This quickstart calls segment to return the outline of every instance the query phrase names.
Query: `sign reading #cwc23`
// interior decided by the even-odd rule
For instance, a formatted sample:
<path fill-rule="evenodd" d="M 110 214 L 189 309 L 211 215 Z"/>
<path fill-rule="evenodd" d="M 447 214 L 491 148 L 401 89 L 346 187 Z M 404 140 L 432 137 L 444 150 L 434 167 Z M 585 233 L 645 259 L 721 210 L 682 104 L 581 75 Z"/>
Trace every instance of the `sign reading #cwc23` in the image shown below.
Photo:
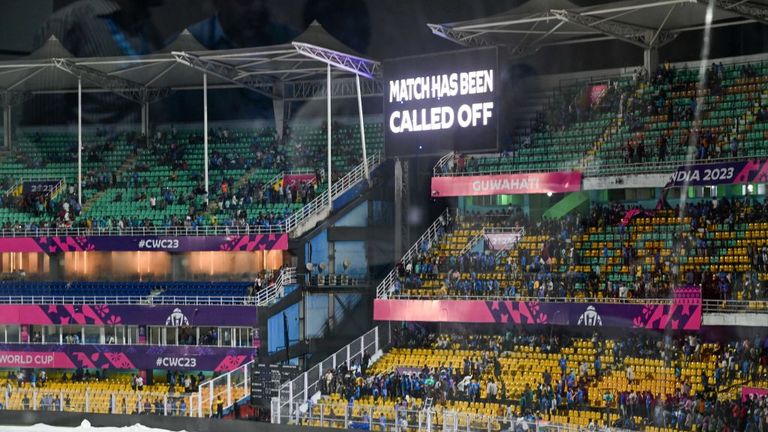
<path fill-rule="evenodd" d="M 500 114 L 498 99 L 500 93 L 499 52 L 496 48 L 483 48 L 423 56 L 394 59 L 383 63 L 385 86 L 384 104 L 385 120 L 385 149 L 388 157 L 414 156 L 444 154 L 450 151 L 492 151 L 497 149 L 498 121 Z"/>

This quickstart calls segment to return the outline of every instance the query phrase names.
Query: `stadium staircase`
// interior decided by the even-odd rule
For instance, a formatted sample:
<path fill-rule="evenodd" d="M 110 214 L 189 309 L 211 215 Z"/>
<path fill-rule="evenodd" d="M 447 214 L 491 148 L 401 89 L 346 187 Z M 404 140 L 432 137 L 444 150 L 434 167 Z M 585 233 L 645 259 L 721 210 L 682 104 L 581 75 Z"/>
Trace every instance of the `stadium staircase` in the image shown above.
<path fill-rule="evenodd" d="M 369 157 L 365 164 L 361 162 L 361 163 L 343 177 L 332 184 L 332 188 L 330 192 L 331 198 L 329 203 L 329 193 L 327 189 L 316 196 L 314 200 L 289 216 L 285 222 L 286 231 L 292 237 L 299 237 L 313 228 L 319 223 L 328 218 L 333 210 L 333 206 L 332 202 L 359 185 L 366 179 L 365 174 L 365 165 L 367 163 L 368 172 L 371 173 L 382 163 L 382 157 L 380 153 L 376 153 Z"/>
<path fill-rule="evenodd" d="M 124 181 L 124 176 L 132 167 L 135 162 L 137 155 L 133 155 L 129 156 L 117 170 L 115 173 L 116 178 Z M 101 197 L 107 193 L 107 189 L 96 192 L 93 196 L 89 197 L 86 202 L 83 203 L 82 210 L 83 213 L 87 213 L 91 208 L 94 205 L 99 201 Z"/>
<path fill-rule="evenodd" d="M 423 245 L 433 245 L 442 239 L 446 229 L 451 223 L 451 219 L 455 216 L 455 212 L 450 209 L 446 209 L 428 228 L 412 246 L 408 249 L 399 262 L 404 264 L 409 262 L 415 258 L 418 254 Z M 376 288 L 376 298 L 386 298 L 394 293 L 399 282 L 397 265 L 384 278 Z M 475 236 L 479 234 L 476 232 L 471 235 L 468 235 L 462 247 L 464 246 L 471 236 Z"/>

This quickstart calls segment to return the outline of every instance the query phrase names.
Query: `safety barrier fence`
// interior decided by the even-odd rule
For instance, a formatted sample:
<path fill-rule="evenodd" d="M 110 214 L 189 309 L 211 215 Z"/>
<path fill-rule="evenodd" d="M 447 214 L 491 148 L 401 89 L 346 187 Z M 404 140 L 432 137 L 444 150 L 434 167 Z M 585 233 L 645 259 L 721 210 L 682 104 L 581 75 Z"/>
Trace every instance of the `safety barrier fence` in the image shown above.
<path fill-rule="evenodd" d="M 448 169 L 446 165 L 454 159 L 454 153 L 448 153 L 437 162 L 433 169 L 433 177 L 448 177 L 477 176 L 503 174 L 523 174 L 537 172 L 542 170 L 534 170 L 529 167 L 512 163 L 516 160 L 514 155 L 505 155 L 498 153 L 491 153 L 472 155 L 476 159 L 496 159 L 500 162 L 491 166 L 484 166 L 481 171 L 466 171 L 456 172 Z M 588 166 L 582 173 L 587 177 L 599 177 L 611 175 L 647 174 L 672 173 L 688 162 L 684 160 L 669 160 L 640 163 L 607 165 L 596 161 Z M 728 162 L 742 161 L 746 159 L 768 159 L 768 154 L 761 154 L 739 157 L 717 158 L 695 161 L 696 164 L 714 164 Z M 569 169 L 578 170 L 576 163 Z M 501 160 L 509 161 L 501 164 Z"/>
<path fill-rule="evenodd" d="M 539 420 L 531 420 L 515 417 L 504 417 L 475 413 L 468 413 L 424 407 L 418 408 L 414 407 L 404 408 L 399 406 L 346 404 L 345 402 L 337 404 L 329 403 L 295 402 L 287 405 L 287 409 L 277 410 L 277 399 L 272 401 L 273 423 L 346 429 L 354 429 L 384 432 L 499 432 L 503 431 L 518 432 L 572 432 L 587 431 L 587 425 L 561 424 Z M 592 431 L 622 431 L 616 428 L 595 427 Z M 280 412 L 279 416 L 275 416 L 274 412 Z"/>
<path fill-rule="evenodd" d="M 123 391 L 90 388 L 85 390 L 48 388 L 41 386 L 36 387 L 4 389 L 2 399 L 3 409 L 25 411 L 46 411 L 92 413 L 131 414 L 151 414 L 167 416 L 190 416 L 190 400 L 187 394 L 163 392 Z"/>
<path fill-rule="evenodd" d="M 489 301 L 506 301 L 548 303 L 630 304 L 649 305 L 668 305 L 675 301 L 671 298 L 615 298 L 593 297 L 536 297 L 493 295 L 444 295 L 439 296 L 429 295 L 415 295 L 407 294 L 392 294 L 387 297 L 393 299 L 424 300 L 466 300 Z M 768 300 L 752 300 L 748 301 L 738 300 L 726 300 L 702 299 L 702 312 L 707 313 L 768 313 Z"/>
<path fill-rule="evenodd" d="M 286 286 L 297 282 L 295 268 L 283 268 L 273 283 L 251 296 L 199 296 L 157 295 L 135 296 L 112 296 L 108 295 L 98 296 L 68 296 L 64 295 L 20 296 L 0 296 L 0 304 L 99 304 L 122 305 L 202 305 L 206 306 L 235 305 L 246 305 L 267 306 L 284 295 L 284 291 Z"/>
<path fill-rule="evenodd" d="M 198 391 L 190 396 L 190 416 L 197 417 L 210 417 L 217 414 L 217 408 L 220 400 L 222 405 L 222 411 L 227 412 L 236 404 L 250 397 L 250 381 L 252 372 L 255 362 L 251 361 L 238 368 L 203 382 L 198 385 Z"/>
<path fill-rule="evenodd" d="M 297 282 L 296 275 L 296 268 L 283 268 L 274 283 L 256 293 L 254 297 L 255 304 L 259 306 L 267 306 L 276 300 L 283 297 L 286 286 Z"/>

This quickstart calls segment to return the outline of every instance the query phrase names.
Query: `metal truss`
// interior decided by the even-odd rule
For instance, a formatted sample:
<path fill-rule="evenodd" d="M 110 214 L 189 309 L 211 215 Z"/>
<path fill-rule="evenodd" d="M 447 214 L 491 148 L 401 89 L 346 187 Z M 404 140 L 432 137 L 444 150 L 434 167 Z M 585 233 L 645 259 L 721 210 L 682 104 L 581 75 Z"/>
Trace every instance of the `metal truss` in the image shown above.
<path fill-rule="evenodd" d="M 243 74 L 243 71 L 234 66 L 226 64 L 216 61 L 203 59 L 196 55 L 184 52 L 171 52 L 177 62 L 206 73 L 251 90 L 270 98 L 272 98 L 275 85 L 275 81 L 271 78 L 266 76 L 253 74 L 251 75 Z"/>
<path fill-rule="evenodd" d="M 469 47 L 479 47 L 492 46 L 496 45 L 494 42 L 487 38 L 483 37 L 477 32 L 464 31 L 460 30 L 456 30 L 441 24 L 427 24 L 433 34 L 449 40 L 458 44 Z"/>
<path fill-rule="evenodd" d="M 53 58 L 52 61 L 54 66 L 72 75 L 90 82 L 104 89 L 112 92 L 131 101 L 139 103 L 146 103 L 155 101 L 170 94 L 170 89 L 166 88 L 148 88 L 138 83 L 112 75 L 107 74 L 87 66 L 80 65 L 71 60 L 62 58 Z"/>
<path fill-rule="evenodd" d="M 374 78 L 380 74 L 380 63 L 376 61 L 338 52 L 302 42 L 293 42 L 292 44 L 299 54 L 309 57 L 343 70 L 368 78 Z"/>
<path fill-rule="evenodd" d="M 732 12 L 747 18 L 752 19 L 763 24 L 768 24 L 768 7 L 764 5 L 744 0 L 716 0 L 715 5 L 717 8 L 727 12 Z M 698 0 L 698 3 L 706 5 L 710 2 L 707 0 Z"/>
<path fill-rule="evenodd" d="M 677 37 L 677 33 L 666 31 L 659 31 L 654 40 L 654 31 L 648 28 L 622 23 L 620 23 L 595 16 L 589 16 L 565 10 L 552 10 L 551 13 L 560 20 L 573 24 L 586 29 L 593 30 L 597 33 L 601 33 L 640 47 L 646 49 L 666 43 Z"/>
<path fill-rule="evenodd" d="M 309 100 L 326 96 L 326 80 L 308 80 L 306 81 L 288 81 L 284 83 L 285 89 L 284 95 L 286 99 L 295 101 L 302 100 Z M 332 97 L 337 99 L 346 98 L 355 98 L 357 93 L 355 79 L 353 78 L 337 78 L 332 80 Z M 383 96 L 383 85 L 381 81 L 377 80 L 360 80 L 362 97 Z"/>

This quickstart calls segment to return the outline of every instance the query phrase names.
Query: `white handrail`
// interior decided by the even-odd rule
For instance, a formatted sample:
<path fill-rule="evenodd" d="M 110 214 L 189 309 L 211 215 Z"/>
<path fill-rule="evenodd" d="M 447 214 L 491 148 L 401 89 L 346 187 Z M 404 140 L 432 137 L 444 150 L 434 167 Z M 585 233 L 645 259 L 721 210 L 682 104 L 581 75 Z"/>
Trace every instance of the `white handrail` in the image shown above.
<path fill-rule="evenodd" d="M 305 219 L 311 216 L 318 214 L 327 209 L 328 205 L 328 191 L 326 190 L 317 196 L 311 202 L 289 216 L 285 221 L 283 225 L 286 232 L 290 233 Z M 332 200 L 337 198 L 361 181 L 365 179 L 365 166 L 362 162 L 341 179 L 332 184 L 331 195 Z M 381 154 L 377 153 L 369 157 L 366 162 L 370 171 L 374 170 L 381 162 Z"/>
<path fill-rule="evenodd" d="M 433 168 L 433 174 L 436 176 L 444 175 L 443 173 L 448 171 L 443 171 L 443 166 L 455 157 L 455 152 L 449 152 L 440 158 Z"/>
<path fill-rule="evenodd" d="M 134 227 L 120 228 L 116 227 L 102 228 L 83 228 L 79 227 L 61 228 L 42 228 L 0 229 L 0 237 L 41 237 L 64 236 L 192 236 L 237 235 L 268 234 L 283 234 L 285 230 L 282 224 L 266 226 L 258 226 L 254 225 L 241 227 L 231 226 L 177 227 Z"/>
<path fill-rule="evenodd" d="M 443 228 L 451 223 L 451 208 L 444 211 L 430 226 L 425 232 L 411 247 L 398 262 L 405 263 L 411 260 L 415 255 L 420 245 L 425 241 L 432 243 L 438 240 L 438 228 Z M 389 290 L 393 287 L 394 283 L 397 279 L 397 265 L 382 281 L 378 286 L 376 290 L 377 298 L 386 298 Z"/>
<path fill-rule="evenodd" d="M 255 360 L 251 360 L 237 368 L 220 375 L 199 383 L 197 392 L 190 394 L 190 400 L 195 400 L 199 406 L 191 408 L 197 417 L 204 417 L 205 407 L 213 413 L 214 409 L 214 402 L 217 396 L 222 396 L 223 404 L 223 410 L 226 411 L 244 399 L 250 397 L 250 381 L 253 368 L 255 364 Z M 243 390 L 244 397 L 237 397 L 235 387 L 241 387 Z M 208 397 L 204 398 L 203 391 L 208 388 Z M 243 377 L 240 381 L 238 377 Z"/>
<path fill-rule="evenodd" d="M 655 174 L 672 173 L 680 167 L 688 164 L 687 160 L 668 160 L 663 162 L 658 161 L 628 164 L 623 163 L 606 165 L 590 165 L 582 171 L 585 177 L 597 177 L 620 174 L 624 175 L 635 174 Z M 438 162 L 433 170 L 433 177 L 453 177 L 510 174 L 521 174 L 534 173 L 543 171 L 513 163 L 507 166 L 485 167 L 483 171 L 443 172 Z M 697 165 L 703 165 L 739 161 L 750 159 L 768 159 L 768 154 L 746 155 L 734 158 L 716 158 L 691 161 Z M 502 153 L 485 153 L 472 156 L 479 160 L 486 158 L 499 159 Z M 564 168 L 568 170 L 581 171 L 575 160 L 573 166 Z M 514 161 L 515 156 L 509 156 L 510 161 Z"/>
<path fill-rule="evenodd" d="M 95 304 L 128 305 L 195 305 L 228 306 L 257 305 L 256 298 L 245 296 L 166 296 L 162 295 L 153 297 L 145 296 L 77 296 L 55 295 L 29 296 L 0 296 L 0 304 L 36 304 L 40 305 Z"/>
<path fill-rule="evenodd" d="M 373 328 L 364 334 L 294 379 L 281 384 L 278 393 L 276 408 L 282 415 L 294 403 L 304 403 L 319 391 L 319 382 L 328 370 L 335 369 L 342 364 L 346 364 L 349 369 L 353 368 L 356 362 L 361 362 L 366 353 L 371 357 L 375 356 L 378 351 L 386 349 L 390 341 L 389 326 L 385 324 Z M 273 419 L 281 416 L 273 413 Z"/>
<path fill-rule="evenodd" d="M 291 284 L 296 283 L 296 267 L 291 267 L 282 269 L 278 277 L 273 284 L 272 284 L 258 292 L 255 297 L 255 303 L 259 306 L 267 306 L 272 303 L 277 299 L 283 297 L 285 286 Z"/>

